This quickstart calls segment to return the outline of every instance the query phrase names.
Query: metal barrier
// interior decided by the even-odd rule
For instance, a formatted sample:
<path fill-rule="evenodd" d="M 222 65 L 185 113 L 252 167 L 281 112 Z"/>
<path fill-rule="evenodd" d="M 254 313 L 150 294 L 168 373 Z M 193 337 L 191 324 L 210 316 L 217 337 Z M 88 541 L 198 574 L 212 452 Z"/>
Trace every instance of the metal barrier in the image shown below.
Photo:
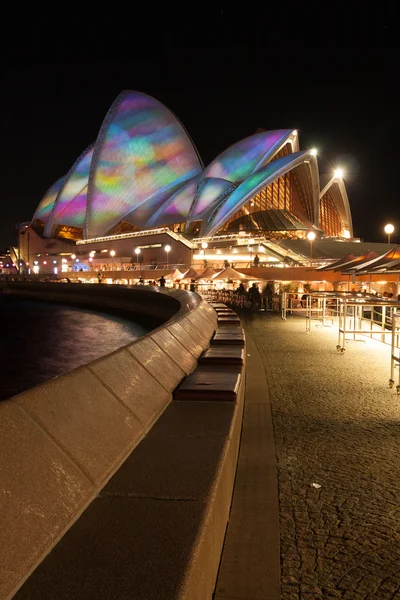
<path fill-rule="evenodd" d="M 357 337 L 357 335 L 368 336 L 372 339 L 375 336 L 379 336 L 381 342 L 388 343 L 387 336 L 392 335 L 393 319 L 393 314 L 399 303 L 394 304 L 393 301 L 383 299 L 379 300 L 370 297 L 357 299 L 353 298 L 346 298 L 341 300 L 339 304 L 339 315 L 338 342 L 336 347 L 339 352 L 344 353 L 345 349 L 345 345 L 347 341 L 366 341 Z M 381 316 L 379 320 L 373 317 L 378 314 Z M 346 337 L 347 333 L 351 335 L 351 339 Z M 371 313 L 366 317 L 365 312 Z"/>
<path fill-rule="evenodd" d="M 398 369 L 398 383 L 396 387 L 397 394 L 400 395 L 400 311 L 398 312 L 393 312 L 392 319 L 391 344 L 391 359 L 390 372 L 389 387 L 393 388 L 395 384 L 394 374 L 396 366 Z"/>

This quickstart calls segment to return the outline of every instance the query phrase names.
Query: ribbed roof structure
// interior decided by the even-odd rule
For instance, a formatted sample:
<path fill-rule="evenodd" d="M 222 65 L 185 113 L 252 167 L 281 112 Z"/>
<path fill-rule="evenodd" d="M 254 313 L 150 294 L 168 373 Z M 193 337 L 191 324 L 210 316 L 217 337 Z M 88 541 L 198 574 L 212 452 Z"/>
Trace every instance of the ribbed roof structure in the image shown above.
<path fill-rule="evenodd" d="M 244 226 L 277 231 L 281 230 L 296 231 L 312 228 L 319 231 L 320 193 L 317 159 L 311 152 L 300 152 L 297 131 L 290 129 L 260 131 L 234 144 L 222 152 L 205 168 L 193 143 L 185 129 L 175 115 L 157 99 L 138 91 L 124 91 L 116 99 L 107 113 L 96 140 L 78 158 L 66 174 L 51 187 L 40 202 L 32 220 L 42 222 L 42 235 L 50 238 L 56 236 L 62 227 L 75 228 L 84 240 L 109 235 L 118 227 L 132 227 L 136 230 L 175 225 L 180 227 L 180 231 L 190 232 L 193 222 L 199 235 L 211 236 L 225 226 L 230 219 L 241 219 Z M 268 210 L 261 208 L 252 218 L 247 219 L 246 205 L 253 197 L 273 184 L 283 180 L 299 168 L 304 170 L 292 180 L 302 184 L 302 211 L 286 206 L 271 205 Z M 335 229 L 351 225 L 351 216 L 342 181 L 325 201 L 325 219 L 335 219 Z M 331 188 L 325 186 L 324 193 Z"/>

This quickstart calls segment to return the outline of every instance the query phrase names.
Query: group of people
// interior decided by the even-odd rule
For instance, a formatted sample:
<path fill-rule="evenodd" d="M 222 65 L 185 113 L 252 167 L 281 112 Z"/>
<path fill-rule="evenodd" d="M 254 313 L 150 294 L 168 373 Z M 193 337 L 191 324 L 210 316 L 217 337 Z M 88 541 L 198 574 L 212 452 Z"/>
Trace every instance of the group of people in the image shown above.
<path fill-rule="evenodd" d="M 261 306 L 262 302 L 262 296 L 260 292 L 256 283 L 253 283 L 251 287 L 247 291 L 243 283 L 240 283 L 238 287 L 235 292 L 239 296 L 244 296 L 250 301 L 252 309 L 259 310 Z"/>

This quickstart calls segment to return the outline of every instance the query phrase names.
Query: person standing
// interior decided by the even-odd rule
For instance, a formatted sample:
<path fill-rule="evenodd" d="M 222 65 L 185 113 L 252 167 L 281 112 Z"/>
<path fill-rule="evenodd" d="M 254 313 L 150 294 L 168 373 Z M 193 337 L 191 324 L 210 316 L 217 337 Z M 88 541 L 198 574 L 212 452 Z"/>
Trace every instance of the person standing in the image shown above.
<path fill-rule="evenodd" d="M 160 285 L 161 287 L 165 287 L 166 280 L 165 279 L 163 275 L 162 275 L 160 279 L 159 280 Z"/>
<path fill-rule="evenodd" d="M 259 310 L 261 303 L 261 296 L 260 292 L 256 283 L 253 283 L 251 287 L 248 292 L 248 296 L 251 302 L 251 307 L 253 311 L 258 310 Z"/>

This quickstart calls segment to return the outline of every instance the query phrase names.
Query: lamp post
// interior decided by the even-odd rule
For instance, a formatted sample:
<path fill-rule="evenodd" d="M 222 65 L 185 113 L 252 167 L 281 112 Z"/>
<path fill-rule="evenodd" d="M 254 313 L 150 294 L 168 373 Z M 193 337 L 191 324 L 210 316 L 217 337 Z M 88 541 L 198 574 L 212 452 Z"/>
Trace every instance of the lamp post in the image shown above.
<path fill-rule="evenodd" d="M 110 252 L 109 253 L 112 258 L 113 260 L 114 258 L 116 253 L 115 250 L 110 250 Z M 111 270 L 114 270 L 114 261 L 111 266 Z"/>
<path fill-rule="evenodd" d="M 312 265 L 312 244 L 316 237 L 316 234 L 312 231 L 311 231 L 307 234 L 307 238 L 310 242 L 310 265 Z"/>
<path fill-rule="evenodd" d="M 169 267 L 169 258 L 168 260 L 170 249 L 171 251 L 171 247 L 170 245 L 166 245 L 164 249 L 165 249 L 167 258 L 167 270 Z"/>
<path fill-rule="evenodd" d="M 140 248 L 136 247 L 134 253 L 135 251 L 136 257 L 136 262 L 138 262 L 140 266 L 139 256 L 140 252 L 141 252 Z"/>
<path fill-rule="evenodd" d="M 394 231 L 394 227 L 393 225 L 389 223 L 384 228 L 384 230 L 388 237 L 388 243 L 390 246 L 390 237 L 391 235 Z"/>

